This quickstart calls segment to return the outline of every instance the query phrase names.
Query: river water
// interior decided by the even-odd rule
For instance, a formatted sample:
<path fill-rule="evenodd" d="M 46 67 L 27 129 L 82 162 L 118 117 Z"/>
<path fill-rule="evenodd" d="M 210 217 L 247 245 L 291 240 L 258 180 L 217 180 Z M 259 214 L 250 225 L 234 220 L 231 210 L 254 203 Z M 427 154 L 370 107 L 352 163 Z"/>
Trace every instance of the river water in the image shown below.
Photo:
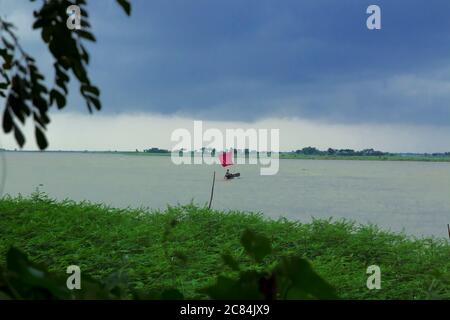
<path fill-rule="evenodd" d="M 450 221 L 450 163 L 414 162 L 319 160 L 280 160 L 279 174 L 272 176 L 260 176 L 260 167 L 253 165 L 236 165 L 231 170 L 241 172 L 241 178 L 230 181 L 223 180 L 224 169 L 218 166 L 198 165 L 174 165 L 169 157 L 116 154 L 33 152 L 4 152 L 4 194 L 15 195 L 19 194 L 28 195 L 38 188 L 56 199 L 88 200 L 116 207 L 139 207 L 164 208 L 168 205 L 185 204 L 191 201 L 203 206 L 209 200 L 213 171 L 217 172 L 213 205 L 215 209 L 251 211 L 258 211 L 271 218 L 283 217 L 308 222 L 313 218 L 346 218 L 362 223 L 374 223 L 387 230 L 403 231 L 409 235 L 447 237 L 447 225 Z"/>

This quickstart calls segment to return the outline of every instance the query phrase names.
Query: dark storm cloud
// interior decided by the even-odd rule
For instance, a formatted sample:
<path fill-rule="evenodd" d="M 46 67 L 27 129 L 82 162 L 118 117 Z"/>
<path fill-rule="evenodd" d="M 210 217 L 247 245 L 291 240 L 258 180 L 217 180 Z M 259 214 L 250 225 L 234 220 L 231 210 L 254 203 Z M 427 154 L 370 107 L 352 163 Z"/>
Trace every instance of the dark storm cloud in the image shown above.
<path fill-rule="evenodd" d="M 99 42 L 90 47 L 93 53 L 92 76 L 103 90 L 105 112 L 124 112 L 143 111 L 167 114 L 178 114 L 213 119 L 250 121 L 272 116 L 296 116 L 308 119 L 345 123 L 404 123 L 449 125 L 450 118 L 450 1 L 434 0 L 387 0 L 383 1 L 347 0 L 192 0 L 157 0 L 147 1 L 133 1 L 133 15 L 127 19 L 113 4 L 100 1 L 91 4 L 93 24 Z M 379 4 L 382 10 L 382 31 L 369 31 L 366 27 L 366 8 L 371 4 Z"/>

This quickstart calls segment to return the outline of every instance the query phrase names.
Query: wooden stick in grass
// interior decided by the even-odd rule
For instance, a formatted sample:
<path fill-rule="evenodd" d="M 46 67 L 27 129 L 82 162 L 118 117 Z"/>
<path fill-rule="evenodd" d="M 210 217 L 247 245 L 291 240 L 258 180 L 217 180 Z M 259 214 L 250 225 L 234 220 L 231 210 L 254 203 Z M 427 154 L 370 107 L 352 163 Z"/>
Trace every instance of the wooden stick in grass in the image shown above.
<path fill-rule="evenodd" d="M 212 186 L 210 199 L 208 209 L 210 209 L 212 204 L 213 196 L 214 192 L 215 178 L 215 170 L 213 176 L 213 181 Z"/>

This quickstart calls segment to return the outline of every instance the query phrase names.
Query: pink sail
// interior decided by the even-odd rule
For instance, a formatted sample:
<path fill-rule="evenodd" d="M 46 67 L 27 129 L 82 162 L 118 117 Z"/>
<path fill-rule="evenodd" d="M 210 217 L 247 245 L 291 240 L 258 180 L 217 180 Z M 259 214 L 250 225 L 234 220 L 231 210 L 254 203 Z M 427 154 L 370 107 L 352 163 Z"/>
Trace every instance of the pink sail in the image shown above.
<path fill-rule="evenodd" d="M 219 159 L 222 166 L 223 167 L 224 167 L 228 166 L 233 165 L 232 159 L 233 153 L 234 152 L 231 151 L 227 152 L 223 152 L 219 155 Z"/>

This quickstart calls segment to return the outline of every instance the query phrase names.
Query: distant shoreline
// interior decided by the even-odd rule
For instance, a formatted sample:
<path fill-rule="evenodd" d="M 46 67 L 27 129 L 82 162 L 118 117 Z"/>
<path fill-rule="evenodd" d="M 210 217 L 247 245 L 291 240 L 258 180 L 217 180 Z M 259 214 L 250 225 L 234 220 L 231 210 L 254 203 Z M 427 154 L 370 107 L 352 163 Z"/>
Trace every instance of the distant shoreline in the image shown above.
<path fill-rule="evenodd" d="M 341 160 L 364 161 L 403 161 L 426 162 L 450 162 L 450 156 L 436 156 L 424 154 L 411 155 L 395 154 L 376 156 L 356 156 L 334 155 L 305 155 L 286 152 L 281 152 L 279 157 L 280 159 L 317 160 Z M 79 153 L 86 154 L 84 153 L 95 154 L 115 154 L 135 156 L 170 156 L 172 153 L 162 152 L 147 152 L 125 151 L 68 151 L 50 150 L 46 151 L 24 150 L 1 150 L 0 152 L 15 153 Z"/>

